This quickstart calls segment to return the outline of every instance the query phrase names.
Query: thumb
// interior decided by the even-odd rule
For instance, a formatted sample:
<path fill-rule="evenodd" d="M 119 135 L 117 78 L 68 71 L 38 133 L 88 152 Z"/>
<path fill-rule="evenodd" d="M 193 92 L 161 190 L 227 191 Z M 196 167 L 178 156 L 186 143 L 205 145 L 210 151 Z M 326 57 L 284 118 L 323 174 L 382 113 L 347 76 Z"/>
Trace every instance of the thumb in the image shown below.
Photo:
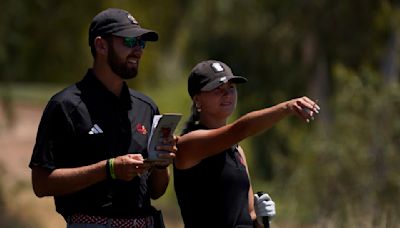
<path fill-rule="evenodd" d="M 259 198 L 260 201 L 270 201 L 271 199 L 271 197 L 266 193 L 261 196 Z"/>
<path fill-rule="evenodd" d="M 259 198 L 258 194 L 254 194 L 254 201 L 256 204 L 259 200 Z"/>

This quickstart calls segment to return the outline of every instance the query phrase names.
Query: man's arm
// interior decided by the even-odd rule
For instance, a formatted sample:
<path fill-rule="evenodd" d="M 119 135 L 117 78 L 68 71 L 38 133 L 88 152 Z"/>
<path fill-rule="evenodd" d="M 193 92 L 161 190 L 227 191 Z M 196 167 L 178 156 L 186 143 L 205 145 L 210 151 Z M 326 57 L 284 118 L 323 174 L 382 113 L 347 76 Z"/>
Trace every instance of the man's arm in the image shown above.
<path fill-rule="evenodd" d="M 66 168 L 51 170 L 45 168 L 39 167 L 33 167 L 31 174 L 33 188 L 34 192 L 38 197 L 63 195 L 72 193 L 78 191 L 98 182 L 106 179 L 106 161 L 102 161 L 92 165 L 75 168 Z"/>
<path fill-rule="evenodd" d="M 32 183 L 34 192 L 38 197 L 51 196 L 56 196 L 74 193 L 106 179 L 107 179 L 107 174 L 106 170 L 110 167 L 106 167 L 106 159 L 97 163 L 91 165 L 74 168 L 62 168 L 50 170 L 40 167 L 32 167 Z M 116 179 L 127 181 L 131 180 L 139 174 L 148 169 L 148 167 L 143 166 L 143 158 L 141 154 L 128 154 L 114 158 L 113 162 L 113 166 Z"/>

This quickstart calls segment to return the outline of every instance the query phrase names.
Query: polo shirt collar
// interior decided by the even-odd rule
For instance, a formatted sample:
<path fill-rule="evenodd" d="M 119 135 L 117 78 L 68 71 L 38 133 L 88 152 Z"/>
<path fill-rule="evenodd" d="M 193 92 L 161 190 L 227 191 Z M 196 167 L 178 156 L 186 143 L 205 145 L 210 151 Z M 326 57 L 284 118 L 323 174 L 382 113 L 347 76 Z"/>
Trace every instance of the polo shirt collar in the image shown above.
<path fill-rule="evenodd" d="M 86 74 L 82 81 L 86 88 L 90 90 L 94 93 L 95 97 L 99 102 L 103 104 L 106 103 L 114 103 L 119 105 L 126 109 L 130 109 L 131 107 L 131 99 L 129 89 L 129 88 L 124 80 L 120 95 L 119 97 L 117 96 L 113 93 L 98 79 L 94 73 L 93 69 L 89 69 Z"/>

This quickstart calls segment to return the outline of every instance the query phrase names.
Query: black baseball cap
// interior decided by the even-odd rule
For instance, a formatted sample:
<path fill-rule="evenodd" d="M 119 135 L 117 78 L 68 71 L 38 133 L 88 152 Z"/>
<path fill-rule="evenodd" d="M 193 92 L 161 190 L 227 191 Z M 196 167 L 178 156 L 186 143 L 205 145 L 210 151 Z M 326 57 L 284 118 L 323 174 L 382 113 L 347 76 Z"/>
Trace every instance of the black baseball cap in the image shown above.
<path fill-rule="evenodd" d="M 212 60 L 207 60 L 199 63 L 192 69 L 188 79 L 188 91 L 190 96 L 192 97 L 201 91 L 210 91 L 229 81 L 235 83 L 243 83 L 247 82 L 247 78 L 240 76 L 235 76 L 232 72 L 231 68 L 224 63 L 220 61 Z"/>
<path fill-rule="evenodd" d="M 136 37 L 141 36 L 143 40 L 150 41 L 158 41 L 158 34 L 154 31 L 147 29 L 141 28 L 138 22 L 128 11 L 120 9 L 114 8 L 110 8 L 101 12 L 94 17 L 91 23 L 89 30 L 89 46 L 91 46 L 95 38 L 99 36 L 110 34 L 117 36 L 124 37 Z"/>

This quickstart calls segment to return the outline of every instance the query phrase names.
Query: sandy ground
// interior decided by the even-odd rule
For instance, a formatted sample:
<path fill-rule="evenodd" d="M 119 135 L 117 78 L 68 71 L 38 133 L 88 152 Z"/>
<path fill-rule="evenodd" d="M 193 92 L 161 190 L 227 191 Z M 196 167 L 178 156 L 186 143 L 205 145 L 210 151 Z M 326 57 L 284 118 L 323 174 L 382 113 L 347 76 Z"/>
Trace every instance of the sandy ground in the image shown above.
<path fill-rule="evenodd" d="M 28 166 L 30 159 L 36 135 L 37 128 L 41 117 L 44 106 L 36 106 L 25 104 L 17 104 L 15 107 L 15 125 L 11 128 L 6 128 L 4 111 L 0 104 L 0 167 L 2 183 L 4 190 L 5 199 L 7 207 L 11 213 L 17 215 L 18 219 L 25 221 L 33 227 L 48 228 L 65 227 L 66 225 L 62 217 L 55 212 L 53 201 L 51 197 L 38 198 L 33 194 L 30 178 L 30 170 Z M 164 215 L 167 228 L 176 228 L 183 227 L 180 221 L 176 221 L 176 218 L 172 219 Z M 33 225 L 30 221 L 37 221 L 37 225 Z"/>

